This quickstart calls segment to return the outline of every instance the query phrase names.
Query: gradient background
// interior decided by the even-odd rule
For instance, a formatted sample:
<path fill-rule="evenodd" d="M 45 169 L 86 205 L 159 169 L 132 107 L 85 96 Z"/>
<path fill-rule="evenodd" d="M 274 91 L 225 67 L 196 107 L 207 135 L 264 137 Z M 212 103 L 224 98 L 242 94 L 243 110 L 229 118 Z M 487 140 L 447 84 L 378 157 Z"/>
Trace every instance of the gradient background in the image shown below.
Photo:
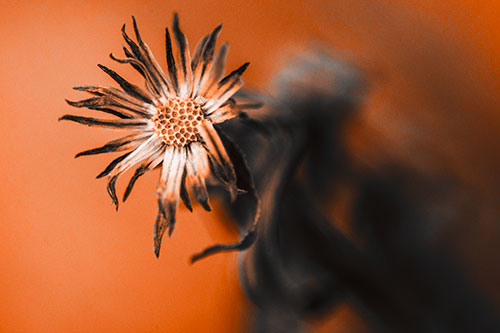
<path fill-rule="evenodd" d="M 489 201 L 499 182 L 491 177 L 500 171 L 498 98 L 500 90 L 500 3 L 496 1 L 371 1 L 243 1 L 230 1 L 131 1 L 43 2 L 1 1 L 0 22 L 1 41 L 0 60 L 1 163 L 0 168 L 0 332 L 115 332 L 198 331 L 231 332 L 243 330 L 250 317 L 251 308 L 238 284 L 236 253 L 219 255 L 188 266 L 188 256 L 215 242 L 231 242 L 238 238 L 229 218 L 213 199 L 214 212 L 209 214 L 196 206 L 193 214 L 181 207 L 174 237 L 165 240 L 159 261 L 152 252 L 153 227 L 156 211 L 155 189 L 158 175 L 156 171 L 141 178 L 127 203 L 116 214 L 105 189 L 105 181 L 94 179 L 110 159 L 110 155 L 72 159 L 78 151 L 99 146 L 118 133 L 57 121 L 58 116 L 75 111 L 65 104 L 64 98 L 74 100 L 86 97 L 70 88 L 77 85 L 113 83 L 95 64 L 102 62 L 133 81 L 139 78 L 126 66 L 111 62 L 108 53 L 121 54 L 121 25 L 126 22 L 130 32 L 131 15 L 136 15 L 143 37 L 162 64 L 164 57 L 163 26 L 171 24 L 172 11 L 177 10 L 191 46 L 220 22 L 225 23 L 219 41 L 229 41 L 228 70 L 248 60 L 252 63 L 244 78 L 248 87 L 267 89 L 272 77 L 289 56 L 317 41 L 334 48 L 338 54 L 365 69 L 374 86 L 363 121 L 371 126 L 360 125 L 352 135 L 353 148 L 363 155 L 377 154 L 363 149 L 363 142 L 374 137 L 391 147 L 393 154 L 408 160 L 420 156 L 415 162 L 425 169 L 438 157 Z M 459 253 L 471 277 L 500 304 L 498 265 L 487 254 L 498 235 L 483 227 L 450 236 L 450 246 Z M 312 329 L 360 332 L 364 330 L 356 315 L 346 305 L 321 322 L 311 322 Z M 123 179 L 117 190 L 123 192 Z"/>

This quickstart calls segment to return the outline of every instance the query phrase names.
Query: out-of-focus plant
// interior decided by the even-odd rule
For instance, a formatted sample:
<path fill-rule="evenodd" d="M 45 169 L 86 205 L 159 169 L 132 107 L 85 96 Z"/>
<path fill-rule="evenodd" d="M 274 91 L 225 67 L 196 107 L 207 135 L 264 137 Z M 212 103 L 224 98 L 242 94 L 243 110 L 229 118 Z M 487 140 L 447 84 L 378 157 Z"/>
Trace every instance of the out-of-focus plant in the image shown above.
<path fill-rule="evenodd" d="M 440 249 L 436 231 L 440 226 L 452 223 L 464 204 L 459 192 L 459 180 L 450 175 L 438 178 L 432 170 L 424 171 L 402 161 L 386 158 L 380 163 L 360 159 L 350 150 L 347 140 L 350 126 L 362 112 L 368 85 L 360 71 L 348 64 L 321 52 L 308 52 L 291 61 L 276 78 L 276 91 L 272 96 L 246 95 L 264 101 L 265 109 L 245 115 L 246 123 L 228 122 L 222 127 L 242 149 L 249 163 L 262 204 L 260 222 L 256 244 L 240 257 L 241 279 L 245 291 L 256 306 L 253 329 L 258 332 L 296 332 L 307 328 L 308 320 L 320 318 L 337 305 L 348 303 L 359 313 L 369 331 L 396 332 L 492 332 L 500 330 L 499 318 L 491 302 L 466 276 L 453 255 Z M 250 220 L 248 205 L 237 201 L 232 210 L 239 221 Z M 343 213 L 338 217 L 328 213 L 340 201 Z M 349 237 L 340 230 L 336 218 L 351 229 Z M 385 150 L 373 143 L 373 149 Z"/>

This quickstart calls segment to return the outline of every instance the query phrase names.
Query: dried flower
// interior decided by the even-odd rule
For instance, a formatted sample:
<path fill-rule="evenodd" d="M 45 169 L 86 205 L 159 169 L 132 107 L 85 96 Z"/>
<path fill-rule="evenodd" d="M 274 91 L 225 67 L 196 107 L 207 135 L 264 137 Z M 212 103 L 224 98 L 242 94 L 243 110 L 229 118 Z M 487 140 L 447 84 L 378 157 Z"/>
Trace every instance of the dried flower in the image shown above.
<path fill-rule="evenodd" d="M 133 25 L 137 42 L 133 41 L 125 32 L 125 24 L 121 31 L 129 48 L 124 47 L 125 59 L 119 59 L 110 54 L 113 60 L 133 66 L 145 79 L 145 89 L 128 82 L 114 71 L 102 65 L 97 65 L 119 84 L 122 90 L 103 86 L 80 86 L 73 89 L 90 93 L 95 97 L 75 102 L 67 101 L 73 107 L 84 107 L 114 115 L 116 119 L 99 119 L 66 114 L 59 120 L 68 120 L 90 126 L 127 130 L 134 130 L 134 133 L 109 142 L 101 147 L 80 152 L 75 157 L 111 152 L 128 151 L 112 161 L 96 178 L 108 177 L 107 190 L 118 210 L 118 202 L 115 186 L 118 177 L 133 166 L 137 167 L 124 193 L 123 202 L 127 199 L 136 180 L 146 172 L 162 165 L 159 184 L 157 189 L 158 211 L 155 227 L 154 247 L 156 256 L 159 256 L 162 236 L 167 229 L 170 236 L 173 232 L 179 196 L 188 209 L 192 210 L 188 190 L 190 186 L 192 196 L 209 212 L 210 208 L 205 181 L 213 172 L 234 197 L 238 194 L 236 174 L 230 158 L 214 125 L 237 116 L 243 107 L 231 98 L 243 85 L 241 76 L 249 64 L 248 62 L 224 77 L 225 58 L 228 48 L 227 44 L 223 44 L 214 58 L 215 45 L 222 26 L 218 26 L 209 34 L 200 40 L 192 57 L 189 51 L 187 38 L 180 29 L 178 16 L 174 13 L 173 24 L 173 33 L 177 46 L 177 60 L 174 59 L 170 34 L 166 27 L 166 48 L 167 74 L 163 71 L 142 39 L 134 17 Z"/>

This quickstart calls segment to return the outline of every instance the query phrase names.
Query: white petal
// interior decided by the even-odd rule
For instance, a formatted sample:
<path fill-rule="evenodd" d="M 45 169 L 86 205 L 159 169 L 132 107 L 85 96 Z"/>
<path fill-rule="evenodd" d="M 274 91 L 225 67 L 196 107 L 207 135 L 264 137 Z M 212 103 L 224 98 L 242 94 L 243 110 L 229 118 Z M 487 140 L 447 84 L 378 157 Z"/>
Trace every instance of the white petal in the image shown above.
<path fill-rule="evenodd" d="M 218 85 L 214 92 L 207 96 L 208 100 L 206 104 L 202 107 L 207 115 L 213 112 L 218 108 L 237 92 L 243 85 L 243 81 L 239 77 L 235 77 L 235 79 L 229 81 L 222 85 Z"/>

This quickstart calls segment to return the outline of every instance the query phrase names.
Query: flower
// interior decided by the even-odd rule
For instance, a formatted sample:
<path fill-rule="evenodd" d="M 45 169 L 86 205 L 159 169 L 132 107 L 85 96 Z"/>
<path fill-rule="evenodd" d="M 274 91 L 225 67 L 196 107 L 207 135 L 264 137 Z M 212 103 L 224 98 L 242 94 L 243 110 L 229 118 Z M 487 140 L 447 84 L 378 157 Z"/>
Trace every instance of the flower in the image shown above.
<path fill-rule="evenodd" d="M 177 46 L 177 56 L 175 61 L 169 31 L 166 27 L 166 51 L 167 69 L 166 74 L 155 59 L 148 46 L 142 39 L 133 16 L 133 25 L 137 42 L 133 41 L 126 33 L 124 24 L 121 32 L 129 48 L 123 47 L 125 58 L 119 59 L 110 54 L 113 60 L 133 66 L 145 79 L 145 89 L 128 82 L 114 71 L 102 65 L 97 65 L 120 85 L 121 89 L 103 86 L 80 86 L 73 89 L 90 93 L 95 97 L 75 102 L 67 101 L 70 106 L 84 107 L 114 115 L 115 119 L 101 119 L 72 115 L 64 115 L 58 120 L 67 120 L 90 126 L 134 131 L 133 133 L 109 142 L 103 146 L 78 153 L 75 157 L 111 152 L 127 151 L 112 161 L 96 178 L 108 176 L 107 190 L 116 208 L 118 204 L 115 187 L 118 177 L 130 168 L 137 166 L 123 196 L 123 202 L 127 199 L 137 179 L 145 173 L 161 165 L 160 181 L 157 190 L 158 212 L 155 226 L 154 249 L 158 258 L 163 235 L 168 228 L 169 237 L 174 229 L 179 196 L 188 209 L 192 211 L 188 190 L 204 209 L 210 211 L 205 181 L 213 172 L 230 192 L 233 199 L 237 193 L 235 169 L 218 132 L 214 126 L 238 115 L 245 105 L 238 105 L 232 97 L 243 85 L 241 76 L 250 63 L 246 63 L 224 77 L 225 60 L 228 49 L 227 44 L 223 44 L 214 58 L 215 45 L 222 26 L 218 26 L 209 34 L 200 40 L 192 57 L 189 51 L 188 42 L 179 25 L 178 14 L 173 15 L 173 33 Z"/>

